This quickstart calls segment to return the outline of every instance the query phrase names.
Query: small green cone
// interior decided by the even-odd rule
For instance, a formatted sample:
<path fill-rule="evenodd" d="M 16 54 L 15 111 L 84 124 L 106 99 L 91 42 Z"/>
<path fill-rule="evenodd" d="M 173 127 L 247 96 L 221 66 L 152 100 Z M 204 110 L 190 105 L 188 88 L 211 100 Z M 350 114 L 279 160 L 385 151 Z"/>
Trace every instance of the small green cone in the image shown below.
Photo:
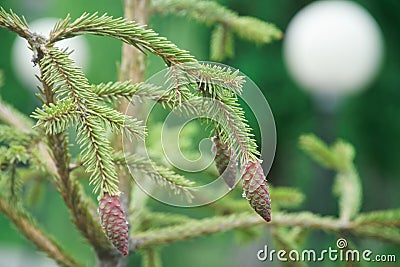
<path fill-rule="evenodd" d="M 261 164 L 261 161 L 249 161 L 246 166 L 244 172 L 242 176 L 243 182 L 244 197 L 248 200 L 253 209 L 263 218 L 268 222 L 271 221 L 271 201 L 267 183 Z"/>
<path fill-rule="evenodd" d="M 212 140 L 214 144 L 213 147 L 213 151 L 216 155 L 214 160 L 219 173 L 224 181 L 228 186 L 230 190 L 235 186 L 238 169 L 237 164 L 237 160 L 233 158 L 233 150 L 228 148 L 228 144 L 223 144 L 218 136 L 213 136 Z"/>
<path fill-rule="evenodd" d="M 118 196 L 111 196 L 106 192 L 99 202 L 98 210 L 100 217 L 102 228 L 108 239 L 112 241 L 113 246 L 116 248 L 125 256 L 129 253 L 129 235 L 128 224 L 125 217 L 125 213 L 121 206 L 120 200 Z"/>

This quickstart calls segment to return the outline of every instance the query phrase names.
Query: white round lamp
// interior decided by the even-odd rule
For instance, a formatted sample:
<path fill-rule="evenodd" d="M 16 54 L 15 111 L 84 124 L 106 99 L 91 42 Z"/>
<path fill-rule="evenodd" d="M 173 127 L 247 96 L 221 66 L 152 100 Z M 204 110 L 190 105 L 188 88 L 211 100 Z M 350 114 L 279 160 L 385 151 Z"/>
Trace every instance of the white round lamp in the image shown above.
<path fill-rule="evenodd" d="M 336 0 L 331 1 L 327 0 L 314 2 L 297 13 L 290 23 L 286 31 L 284 43 L 284 54 L 287 67 L 289 72 L 297 83 L 306 90 L 316 95 L 340 97 L 356 92 L 366 87 L 373 79 L 379 69 L 383 54 L 383 43 L 380 28 L 374 19 L 365 9 L 355 2 Z"/>

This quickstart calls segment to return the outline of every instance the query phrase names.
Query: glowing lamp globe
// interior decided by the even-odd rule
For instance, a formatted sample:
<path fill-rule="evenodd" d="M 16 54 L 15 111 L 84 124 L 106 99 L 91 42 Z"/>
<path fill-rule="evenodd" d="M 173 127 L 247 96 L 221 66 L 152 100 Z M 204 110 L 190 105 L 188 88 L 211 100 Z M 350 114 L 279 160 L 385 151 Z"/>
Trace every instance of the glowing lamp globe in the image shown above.
<path fill-rule="evenodd" d="M 33 63 L 31 61 L 33 53 L 28 47 L 27 41 L 20 37 L 18 37 L 13 44 L 12 53 L 12 64 L 17 78 L 25 85 L 33 90 L 36 90 L 36 86 L 39 85 L 39 81 L 35 77 L 35 75 L 39 75 L 39 71 L 38 66 L 33 67 Z M 61 49 L 69 48 L 68 51 L 73 51 L 71 57 L 79 67 L 86 68 L 88 64 L 89 54 L 89 46 L 86 38 L 82 36 L 72 38 L 63 40 L 56 43 L 55 46 Z M 41 34 L 48 37 L 51 30 L 59 19 L 53 18 L 42 18 L 29 23 L 31 31 Z"/>
<path fill-rule="evenodd" d="M 289 72 L 295 81 L 303 88 L 317 95 L 328 95 L 341 96 L 356 92 L 366 87 L 373 79 L 379 69 L 383 54 L 383 43 L 380 28 L 372 16 L 362 7 L 354 2 L 337 0 L 331 1 L 317 1 L 307 6 L 297 13 L 290 23 L 286 31 L 284 43 L 284 54 L 287 67 Z"/>

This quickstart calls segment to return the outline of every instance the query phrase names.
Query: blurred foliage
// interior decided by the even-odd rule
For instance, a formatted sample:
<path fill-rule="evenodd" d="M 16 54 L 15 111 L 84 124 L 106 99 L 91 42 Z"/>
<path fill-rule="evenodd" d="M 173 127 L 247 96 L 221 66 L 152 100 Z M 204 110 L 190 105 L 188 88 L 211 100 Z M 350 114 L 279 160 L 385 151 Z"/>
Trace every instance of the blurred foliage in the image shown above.
<path fill-rule="evenodd" d="M 330 131 L 329 136 L 344 138 L 353 144 L 358 153 L 354 163 L 358 166 L 364 189 L 364 201 L 362 211 L 393 208 L 399 207 L 400 201 L 398 194 L 400 186 L 400 137 L 400 89 L 400 52 L 399 47 L 400 33 L 396 26 L 400 24 L 400 2 L 391 0 L 358 0 L 361 4 L 373 15 L 382 29 L 386 46 L 386 55 L 380 74 L 367 90 L 344 100 L 341 104 L 339 111 L 333 119 L 336 126 Z M 273 185 L 299 187 L 306 197 L 303 207 L 308 210 L 330 215 L 337 209 L 331 196 L 331 179 L 315 182 L 314 176 L 320 174 L 320 169 L 311 162 L 297 149 L 297 137 L 304 132 L 323 132 L 312 98 L 292 82 L 285 68 L 282 55 L 282 42 L 276 42 L 266 47 L 262 46 L 258 47 L 235 38 L 235 56 L 224 63 L 239 69 L 248 76 L 261 88 L 269 103 L 274 115 L 277 128 L 278 144 L 276 156 L 269 178 Z M 177 243 L 163 250 L 162 254 L 166 256 L 165 266 L 174 266 L 181 261 L 192 262 L 193 266 L 229 266 L 233 262 L 232 257 L 240 261 L 240 253 L 234 256 L 229 256 L 235 247 L 226 247 L 227 242 L 232 243 L 232 236 L 228 234 L 220 234 L 187 243 Z M 28 22 L 41 17 L 64 17 L 68 11 L 75 18 L 85 11 L 92 12 L 107 13 L 116 17 L 123 15 L 122 3 L 113 1 L 59 1 L 39 0 L 35 1 L 5 0 L 2 5 L 26 16 Z M 88 246 L 81 242 L 77 232 L 68 220 L 69 216 L 59 196 L 48 190 L 43 193 L 42 200 L 33 205 L 34 215 L 38 216 L 46 229 L 63 241 L 64 245 L 81 260 L 91 266 L 94 259 L 87 259 Z M 150 25 L 162 35 L 167 37 L 181 48 L 189 50 L 200 60 L 207 60 L 210 54 L 209 45 L 212 29 L 186 18 L 169 15 L 157 15 L 151 19 Z M 220 2 L 244 16 L 249 15 L 274 23 L 284 32 L 290 20 L 299 9 L 314 1 L 306 0 L 256 0 L 252 1 L 230 0 L 220 0 Z M 98 37 L 88 37 L 90 45 L 90 65 L 86 73 L 91 82 L 98 83 L 116 79 L 120 55 L 121 42 L 104 38 L 98 43 Z M 1 89 L 2 98 L 27 114 L 31 113 L 36 101 L 31 93 L 32 88 L 25 88 L 15 75 L 12 68 L 11 56 L 1 56 L 0 65 L 6 86 Z M 30 246 L 10 225 L 4 217 L 0 215 L 0 243 Z M 10 55 L 15 35 L 0 28 L 0 48 L 3 55 Z M 375 253 L 388 253 L 398 251 L 398 247 L 365 241 L 358 246 L 373 249 Z M 315 233 L 308 240 L 308 247 L 332 245 L 323 238 L 327 234 Z M 163 62 L 150 55 L 148 72 L 149 76 L 164 67 Z M 187 212 L 193 215 L 207 215 L 207 211 L 197 208 Z M 162 211 L 176 209 L 157 203 L 153 204 Z M 265 242 L 265 234 L 258 241 L 262 246 Z M 137 263 L 139 258 L 135 255 L 130 261 Z M 43 212 L 47 210 L 57 210 L 57 212 Z M 247 253 L 254 253 L 254 248 Z M 327 176 L 335 175 L 328 172 Z M 225 255 L 221 255 L 221 249 Z"/>

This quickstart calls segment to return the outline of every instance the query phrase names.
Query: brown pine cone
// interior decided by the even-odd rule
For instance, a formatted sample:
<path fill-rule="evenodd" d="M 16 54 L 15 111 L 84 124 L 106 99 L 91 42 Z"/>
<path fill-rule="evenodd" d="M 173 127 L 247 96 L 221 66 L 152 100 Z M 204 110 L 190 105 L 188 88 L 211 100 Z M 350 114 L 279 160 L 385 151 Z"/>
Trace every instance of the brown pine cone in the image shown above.
<path fill-rule="evenodd" d="M 271 201 L 267 183 L 261 164 L 261 161 L 257 160 L 258 161 L 249 161 L 246 166 L 243 175 L 242 174 L 244 195 L 249 202 L 253 209 L 263 218 L 268 222 L 271 221 Z"/>
<path fill-rule="evenodd" d="M 126 220 L 125 213 L 121 206 L 120 200 L 118 196 L 111 196 L 106 192 L 99 202 L 98 211 L 100 215 L 101 223 L 103 230 L 107 237 L 107 238 L 111 240 L 114 247 L 117 248 L 125 257 L 128 253 L 129 249 L 129 243 L 128 245 L 129 237 L 128 223 Z"/>
<path fill-rule="evenodd" d="M 216 155 L 214 160 L 219 173 L 223 179 L 231 190 L 234 186 L 236 181 L 237 171 L 237 161 L 233 157 L 233 149 L 229 149 L 227 144 L 222 143 L 218 136 L 213 136 L 212 140 L 214 144 L 213 149 Z"/>

